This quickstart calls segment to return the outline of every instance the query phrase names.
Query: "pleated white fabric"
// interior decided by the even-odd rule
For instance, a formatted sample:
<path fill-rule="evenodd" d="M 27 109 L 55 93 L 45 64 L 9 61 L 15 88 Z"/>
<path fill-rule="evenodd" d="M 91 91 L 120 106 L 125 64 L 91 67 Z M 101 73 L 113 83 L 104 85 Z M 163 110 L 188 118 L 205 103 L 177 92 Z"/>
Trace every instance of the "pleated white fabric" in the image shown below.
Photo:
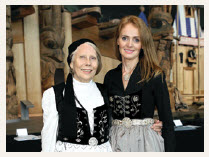
<path fill-rule="evenodd" d="M 109 142 L 109 141 L 103 144 L 95 146 L 84 145 L 76 144 L 69 143 L 65 142 L 57 141 L 55 148 L 55 152 L 112 152 L 111 146 Z"/>
<path fill-rule="evenodd" d="M 142 125 L 131 126 L 130 128 L 126 128 L 125 126 L 113 125 L 110 130 L 110 134 L 111 136 L 110 141 L 112 148 L 113 151 L 116 152 L 164 152 L 164 140 L 161 135 L 160 135 L 152 129 L 149 127 L 151 127 L 151 123 L 150 125 L 146 125 L 142 126 Z"/>

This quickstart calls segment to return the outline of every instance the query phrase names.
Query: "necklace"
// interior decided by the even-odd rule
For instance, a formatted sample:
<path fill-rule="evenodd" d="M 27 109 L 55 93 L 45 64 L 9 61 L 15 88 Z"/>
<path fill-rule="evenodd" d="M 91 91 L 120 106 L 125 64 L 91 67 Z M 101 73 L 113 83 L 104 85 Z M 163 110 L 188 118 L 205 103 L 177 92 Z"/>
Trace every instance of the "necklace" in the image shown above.
<path fill-rule="evenodd" d="M 125 81 L 128 81 L 130 78 L 130 74 L 125 74 L 123 77 Z"/>
<path fill-rule="evenodd" d="M 131 74 L 135 68 L 136 66 L 131 70 L 131 71 L 123 76 L 123 78 L 125 81 L 129 81 Z"/>

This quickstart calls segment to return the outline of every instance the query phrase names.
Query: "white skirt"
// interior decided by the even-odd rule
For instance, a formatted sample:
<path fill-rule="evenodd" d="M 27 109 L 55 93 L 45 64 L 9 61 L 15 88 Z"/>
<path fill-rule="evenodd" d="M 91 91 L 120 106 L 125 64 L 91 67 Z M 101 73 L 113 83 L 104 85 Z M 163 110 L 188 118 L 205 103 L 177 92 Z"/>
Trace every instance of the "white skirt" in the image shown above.
<path fill-rule="evenodd" d="M 112 152 L 111 146 L 109 142 L 109 141 L 100 145 L 95 146 L 85 145 L 75 144 L 66 142 L 58 141 L 57 140 L 55 148 L 55 152 Z"/>
<path fill-rule="evenodd" d="M 113 151 L 116 152 L 163 152 L 165 151 L 164 146 L 164 140 L 161 135 L 160 135 L 152 129 L 150 127 L 153 125 L 151 124 L 147 125 L 136 125 L 129 127 L 131 128 L 126 128 L 125 126 L 115 125 L 112 126 L 110 130 L 110 141 L 112 148 Z"/>

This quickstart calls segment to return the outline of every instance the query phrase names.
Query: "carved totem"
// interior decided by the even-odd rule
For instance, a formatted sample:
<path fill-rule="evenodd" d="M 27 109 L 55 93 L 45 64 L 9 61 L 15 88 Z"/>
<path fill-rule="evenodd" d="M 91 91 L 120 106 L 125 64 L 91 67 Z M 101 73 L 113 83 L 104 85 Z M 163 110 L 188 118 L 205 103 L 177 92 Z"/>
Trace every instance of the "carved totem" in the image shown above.
<path fill-rule="evenodd" d="M 175 105 L 176 103 L 173 96 L 174 91 L 174 87 L 172 83 L 171 82 L 170 77 L 173 59 L 171 54 L 174 53 L 172 39 L 173 41 L 173 33 L 174 31 L 172 25 L 173 17 L 172 19 L 171 12 L 172 6 L 168 6 L 164 5 L 166 6 L 154 6 L 150 7 L 150 12 L 148 18 L 148 22 L 151 29 L 152 34 L 157 54 L 159 62 L 161 67 L 165 73 L 166 77 L 166 82 L 167 82 L 170 100 L 171 108 L 172 112 L 176 111 L 175 110 Z"/>
<path fill-rule="evenodd" d="M 63 26 L 62 21 L 62 16 L 61 9 L 62 11 L 62 6 L 54 6 L 42 5 L 44 6 L 39 6 L 40 16 L 40 46 L 41 67 L 42 87 L 42 92 L 50 87 L 54 85 L 54 76 L 56 68 L 60 68 L 64 69 L 64 53 L 62 49 L 63 49 L 65 39 Z"/>
<path fill-rule="evenodd" d="M 171 24 L 172 24 L 173 19 L 171 15 L 171 6 L 154 6 L 150 7 L 150 12 L 148 18 L 149 28 L 150 26 L 157 54 L 161 68 L 163 69 L 166 75 L 166 80 L 169 86 L 170 83 L 170 74 L 172 66 L 172 57 L 171 53 L 173 52 L 172 42 L 173 38 L 173 32 L 174 32 L 173 28 Z"/>
<path fill-rule="evenodd" d="M 15 69 L 13 63 L 14 58 L 13 55 L 12 49 L 13 43 L 12 33 L 11 24 L 11 10 L 10 6 L 7 5 L 6 8 L 6 108 L 7 106 L 6 114 L 6 118 L 7 120 L 12 119 L 17 119 L 18 117 L 18 103 L 16 93 L 16 82 Z"/>

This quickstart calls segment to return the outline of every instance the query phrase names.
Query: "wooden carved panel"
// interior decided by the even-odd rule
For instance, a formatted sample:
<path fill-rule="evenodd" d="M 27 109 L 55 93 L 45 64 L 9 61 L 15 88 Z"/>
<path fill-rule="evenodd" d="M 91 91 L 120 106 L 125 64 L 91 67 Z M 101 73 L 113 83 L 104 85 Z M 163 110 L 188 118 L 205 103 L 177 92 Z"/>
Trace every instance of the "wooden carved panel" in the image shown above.
<path fill-rule="evenodd" d="M 17 119 L 18 117 L 18 105 L 16 93 L 16 80 L 15 69 L 13 63 L 14 58 L 13 55 L 12 49 L 13 43 L 12 35 L 11 22 L 11 10 L 10 6 L 6 6 L 6 44 L 6 103 L 7 107 L 6 118 L 7 120 L 12 119 Z"/>
<path fill-rule="evenodd" d="M 65 38 L 64 34 L 64 30 L 62 26 L 62 21 L 61 6 L 49 6 L 43 5 L 45 6 L 39 6 L 40 16 L 40 47 L 41 67 L 42 87 L 42 91 L 43 91 L 54 85 L 54 75 L 56 68 L 60 68 L 64 69 L 64 53 L 62 49 L 63 49 Z"/>
<path fill-rule="evenodd" d="M 148 22 L 150 27 L 154 42 L 155 42 L 156 50 L 159 61 L 161 67 L 164 71 L 166 75 L 166 79 L 167 83 L 170 83 L 170 73 L 172 65 L 172 61 L 171 54 L 173 52 L 172 47 L 173 34 L 173 30 L 172 25 L 171 26 L 173 20 L 170 11 L 171 13 L 171 9 L 169 6 L 165 7 L 161 6 L 153 6 L 151 7 L 150 8 L 150 12 L 148 18 Z"/>

